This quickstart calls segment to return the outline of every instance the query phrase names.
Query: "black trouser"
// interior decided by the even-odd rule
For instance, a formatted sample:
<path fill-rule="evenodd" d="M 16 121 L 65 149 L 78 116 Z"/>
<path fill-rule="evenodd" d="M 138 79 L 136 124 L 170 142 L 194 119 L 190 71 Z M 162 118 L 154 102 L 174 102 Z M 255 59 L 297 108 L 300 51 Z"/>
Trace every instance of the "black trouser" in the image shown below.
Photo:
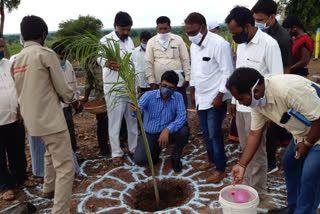
<path fill-rule="evenodd" d="M 97 134 L 98 142 L 101 153 L 107 153 L 108 149 L 107 150 L 108 137 L 109 139 L 108 130 L 108 119 L 107 112 L 99 114 L 96 115 L 97 125 Z"/>
<path fill-rule="evenodd" d="M 23 123 L 17 122 L 5 125 L 0 126 L 0 191 L 5 191 L 14 189 L 17 186 L 23 184 L 26 179 L 26 167 L 27 165 L 25 153 L 25 131 Z M 7 158 L 8 160 L 9 166 L 7 166 Z"/>
<path fill-rule="evenodd" d="M 75 134 L 73 118 L 72 117 L 72 108 L 70 104 L 69 107 L 67 107 L 63 108 L 63 110 L 64 114 L 68 129 L 70 136 L 71 143 L 73 151 L 75 152 L 77 149 L 77 143 Z"/>
<path fill-rule="evenodd" d="M 268 168 L 275 168 L 276 166 L 276 156 L 277 144 L 277 140 L 288 139 L 290 138 L 290 134 L 286 131 L 286 129 L 279 126 L 276 123 L 270 122 L 270 125 L 267 130 L 266 137 L 266 147 L 268 163 Z"/>
<path fill-rule="evenodd" d="M 186 89 L 182 87 L 177 87 L 177 92 L 181 93 L 183 97 L 185 107 L 187 110 L 188 105 L 188 101 L 186 93 Z"/>
<path fill-rule="evenodd" d="M 184 146 L 187 144 L 189 135 L 189 129 L 186 125 L 181 128 L 175 133 L 169 135 L 169 143 L 173 143 L 174 145 L 174 149 L 171 155 L 172 158 L 176 160 L 176 159 L 180 159 Z M 155 134 L 146 133 L 149 145 L 152 158 L 153 159 L 153 163 L 157 163 L 158 161 L 161 150 L 161 148 L 158 141 L 160 134 L 161 133 Z M 134 155 L 134 161 L 137 165 L 142 166 L 146 165 L 148 162 L 147 156 L 142 135 L 141 135 L 138 142 Z"/>

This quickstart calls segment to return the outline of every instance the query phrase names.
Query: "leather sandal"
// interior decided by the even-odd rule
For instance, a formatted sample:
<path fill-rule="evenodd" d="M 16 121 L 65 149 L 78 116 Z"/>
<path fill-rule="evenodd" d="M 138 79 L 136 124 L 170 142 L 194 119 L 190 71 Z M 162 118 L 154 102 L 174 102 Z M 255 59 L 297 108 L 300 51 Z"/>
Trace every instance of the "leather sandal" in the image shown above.
<path fill-rule="evenodd" d="M 15 195 L 13 190 L 9 190 L 2 195 L 2 199 L 7 200 L 11 200 L 15 199 Z"/>
<path fill-rule="evenodd" d="M 207 180 L 208 183 L 219 183 L 225 176 L 226 178 L 226 174 L 227 173 L 223 172 L 214 171 L 213 175 L 209 176 Z"/>
<path fill-rule="evenodd" d="M 123 164 L 123 162 L 122 157 L 116 157 L 112 159 L 112 161 L 113 165 L 117 167 L 118 166 L 122 166 Z"/>

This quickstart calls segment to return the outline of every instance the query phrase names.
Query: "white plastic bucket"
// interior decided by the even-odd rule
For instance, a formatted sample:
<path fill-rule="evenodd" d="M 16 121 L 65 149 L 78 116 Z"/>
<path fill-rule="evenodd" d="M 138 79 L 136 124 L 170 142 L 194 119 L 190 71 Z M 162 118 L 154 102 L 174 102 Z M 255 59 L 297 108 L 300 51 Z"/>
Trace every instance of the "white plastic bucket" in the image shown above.
<path fill-rule="evenodd" d="M 223 210 L 223 214 L 257 214 L 257 207 L 259 203 L 259 197 L 257 191 L 253 188 L 249 186 L 243 185 L 238 185 L 232 186 L 234 185 L 230 185 L 225 187 L 220 191 L 219 198 L 219 202 L 221 205 Z M 232 198 L 229 197 L 230 193 L 236 189 L 246 190 L 249 194 L 249 201 L 246 203 L 234 203 Z"/>

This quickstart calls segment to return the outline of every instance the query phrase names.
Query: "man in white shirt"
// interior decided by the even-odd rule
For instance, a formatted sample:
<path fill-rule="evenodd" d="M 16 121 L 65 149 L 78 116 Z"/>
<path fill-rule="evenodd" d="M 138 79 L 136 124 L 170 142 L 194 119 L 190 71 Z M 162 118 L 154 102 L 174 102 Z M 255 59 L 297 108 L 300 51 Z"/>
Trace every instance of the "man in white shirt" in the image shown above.
<path fill-rule="evenodd" d="M 229 31 L 233 36 L 234 41 L 239 44 L 237 50 L 237 54 L 236 67 L 247 67 L 256 69 L 265 77 L 277 74 L 283 74 L 283 68 L 281 54 L 279 46 L 276 40 L 256 27 L 252 12 L 247 8 L 238 6 L 231 10 L 225 21 L 226 21 Z M 258 191 L 259 195 L 263 199 L 266 193 L 267 179 L 266 172 L 267 174 L 267 160 L 265 131 L 261 140 L 261 144 L 251 163 L 247 167 L 247 168 L 243 183 L 252 186 Z M 241 105 L 237 102 L 236 107 L 233 103 L 229 109 L 230 113 L 234 116 L 236 108 L 236 122 L 241 148 L 244 150 L 250 130 L 251 120 L 251 108 L 246 106 Z"/>
<path fill-rule="evenodd" d="M 27 178 L 26 175 L 26 167 L 27 165 L 25 153 L 25 132 L 22 118 L 20 115 L 14 82 L 11 75 L 10 70 L 11 65 L 10 61 L 4 58 L 4 40 L 2 36 L 0 36 L 0 106 L 0 192 L 4 191 L 2 198 L 5 200 L 11 200 L 15 198 L 13 190 L 18 186 L 24 183 Z M 9 166 L 7 163 L 8 159 Z"/>
<path fill-rule="evenodd" d="M 197 111 L 199 119 L 199 125 L 203 133 L 208 155 L 208 163 L 200 166 L 198 170 L 208 170 L 216 165 L 216 171 L 206 180 L 209 182 L 218 183 L 226 176 L 225 171 L 227 158 L 224 149 L 224 143 L 222 127 L 222 123 L 226 115 L 227 107 L 226 99 L 230 99 L 231 95 L 225 87 L 227 79 L 232 73 L 234 69 L 233 65 L 231 48 L 228 42 L 218 35 L 208 31 L 206 21 L 203 15 L 196 13 L 191 13 L 185 20 L 185 28 L 191 42 L 191 76 L 190 80 L 191 92 L 191 99 L 193 104 L 196 103 Z"/>
<path fill-rule="evenodd" d="M 114 165 L 117 166 L 123 165 L 122 157 L 124 153 L 120 147 L 119 135 L 121 124 L 122 118 L 125 117 L 128 133 L 128 139 L 129 151 L 132 155 L 134 153 L 137 143 L 138 135 L 137 122 L 136 118 L 131 116 L 129 107 L 131 105 L 127 102 L 125 102 L 124 98 L 116 98 L 114 94 L 110 96 L 106 96 L 107 111 L 109 120 L 108 126 L 109 136 L 111 146 L 113 162 Z M 104 36 L 100 41 L 102 44 L 106 44 L 107 39 L 113 39 L 120 45 L 121 53 L 122 55 L 124 52 L 133 53 L 135 48 L 132 40 L 129 36 L 131 28 L 133 23 L 131 17 L 128 13 L 120 11 L 116 14 L 114 24 L 114 31 Z M 105 58 L 98 58 L 97 62 L 102 66 L 103 70 L 104 94 L 108 94 L 113 85 L 112 83 L 117 82 L 119 77 L 118 78 L 119 64 L 116 62 L 112 61 Z M 113 99 L 123 99 L 123 100 L 118 100 L 117 106 L 113 106 Z M 121 77 L 118 81 L 122 81 Z"/>
<path fill-rule="evenodd" d="M 148 82 L 146 77 L 145 66 L 145 53 L 147 45 L 148 40 L 152 37 L 151 33 L 147 31 L 144 31 L 140 33 L 140 44 L 135 50 L 133 54 L 133 62 L 135 66 L 135 71 L 137 75 L 137 89 L 139 94 L 143 93 L 150 90 L 150 86 Z"/>
<path fill-rule="evenodd" d="M 157 35 L 150 39 L 147 46 L 145 58 L 146 70 L 146 76 L 150 85 L 152 90 L 158 89 L 161 81 L 161 77 L 163 73 L 170 70 L 174 70 L 179 76 L 179 81 L 177 91 L 183 95 L 185 107 L 187 108 L 187 99 L 186 92 L 185 88 L 188 87 L 190 78 L 190 61 L 188 52 L 185 44 L 181 37 L 177 35 L 171 33 L 171 22 L 169 18 L 165 16 L 161 16 L 156 20 L 157 28 Z"/>

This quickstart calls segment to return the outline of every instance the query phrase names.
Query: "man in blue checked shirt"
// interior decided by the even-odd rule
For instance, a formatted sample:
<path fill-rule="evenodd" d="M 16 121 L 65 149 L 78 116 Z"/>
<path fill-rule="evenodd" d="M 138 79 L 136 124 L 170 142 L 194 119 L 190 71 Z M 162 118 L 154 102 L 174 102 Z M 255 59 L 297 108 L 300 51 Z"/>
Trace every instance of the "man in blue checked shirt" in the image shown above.
<path fill-rule="evenodd" d="M 143 115 L 144 119 L 143 123 L 146 133 L 152 157 L 154 163 L 158 163 L 159 156 L 162 148 L 166 148 L 170 142 L 175 144 L 174 149 L 171 155 L 172 167 L 175 172 L 180 172 L 182 169 L 182 165 L 180 159 L 184 147 L 188 141 L 189 133 L 189 129 L 187 126 L 187 115 L 182 95 L 176 91 L 179 78 L 177 74 L 173 71 L 167 71 L 162 75 L 161 80 L 160 89 L 146 92 L 139 100 L 139 107 Z M 134 160 L 137 165 L 142 166 L 146 165 L 148 161 L 142 136 L 140 136 L 139 141 L 134 154 Z M 130 110 L 135 112 L 136 108 L 131 104 Z"/>

